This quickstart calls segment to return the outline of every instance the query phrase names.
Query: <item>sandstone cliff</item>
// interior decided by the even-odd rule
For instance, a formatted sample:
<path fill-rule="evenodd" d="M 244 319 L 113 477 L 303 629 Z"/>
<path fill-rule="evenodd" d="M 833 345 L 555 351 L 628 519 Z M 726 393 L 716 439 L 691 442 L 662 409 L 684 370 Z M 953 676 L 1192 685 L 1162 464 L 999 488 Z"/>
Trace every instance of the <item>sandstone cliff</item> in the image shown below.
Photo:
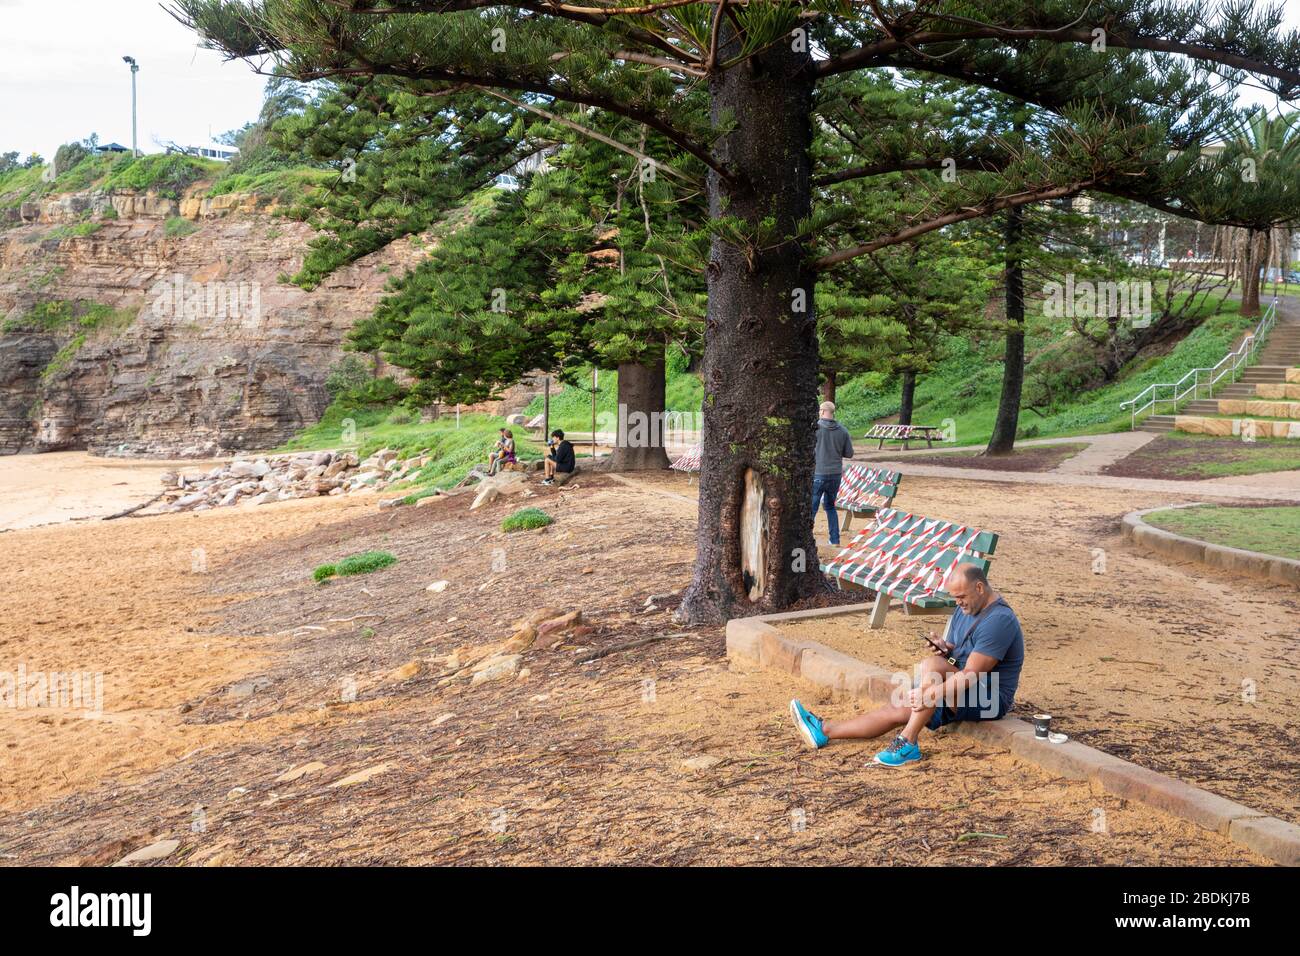
<path fill-rule="evenodd" d="M 48 198 L 6 211 L 0 231 L 0 453 L 78 448 L 105 455 L 195 456 L 273 447 L 318 418 L 328 403 L 324 382 L 349 327 L 372 309 L 390 275 L 399 274 L 420 255 L 417 246 L 405 241 L 341 270 L 310 293 L 278 279 L 299 269 L 311 228 L 281 217 L 260 197 L 237 194 L 205 198 L 202 183 L 179 201 L 150 194 L 89 192 Z"/>

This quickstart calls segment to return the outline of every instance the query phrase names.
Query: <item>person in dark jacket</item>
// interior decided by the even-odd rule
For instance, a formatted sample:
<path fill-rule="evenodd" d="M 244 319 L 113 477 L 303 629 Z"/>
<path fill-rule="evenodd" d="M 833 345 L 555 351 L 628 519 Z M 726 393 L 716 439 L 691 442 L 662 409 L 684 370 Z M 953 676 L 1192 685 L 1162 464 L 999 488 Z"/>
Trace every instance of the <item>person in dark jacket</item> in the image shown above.
<path fill-rule="evenodd" d="M 828 400 L 820 404 L 820 416 L 817 424 L 815 470 L 813 485 L 812 514 L 815 522 L 818 509 L 824 504 L 827 515 L 829 540 L 831 545 L 839 545 L 839 520 L 835 505 L 842 474 L 842 458 L 853 458 L 854 452 L 849 433 L 844 426 L 834 419 L 835 405 Z"/>
<path fill-rule="evenodd" d="M 548 485 L 556 484 L 563 485 L 572 477 L 576 469 L 575 453 L 572 444 L 565 439 L 563 430 L 555 429 L 549 442 L 550 449 L 544 462 L 544 478 L 541 484 Z"/>

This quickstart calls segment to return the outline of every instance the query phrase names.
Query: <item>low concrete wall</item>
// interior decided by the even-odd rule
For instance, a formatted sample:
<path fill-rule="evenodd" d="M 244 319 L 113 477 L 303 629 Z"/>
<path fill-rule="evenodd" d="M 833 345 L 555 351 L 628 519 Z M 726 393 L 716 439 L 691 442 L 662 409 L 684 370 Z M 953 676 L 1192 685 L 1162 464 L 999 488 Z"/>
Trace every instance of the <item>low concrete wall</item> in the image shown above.
<path fill-rule="evenodd" d="M 1300 588 L 1300 561 L 1215 544 L 1175 534 L 1148 524 L 1143 520 L 1143 516 L 1158 511 L 1173 510 L 1166 507 L 1133 511 L 1123 517 L 1121 529 L 1123 537 L 1158 553 L 1184 560 L 1194 560 L 1215 568 L 1258 576 L 1276 582 Z M 1175 506 L 1193 508 L 1196 504 Z"/>
<path fill-rule="evenodd" d="M 1075 741 L 1055 744 L 1034 737 L 1032 724 L 1013 716 L 994 721 L 964 722 L 950 725 L 947 730 L 975 738 L 991 747 L 1005 750 L 1054 775 L 1087 782 L 1094 790 L 1144 804 L 1213 831 L 1282 865 L 1300 866 L 1300 827 Z M 887 702 L 894 687 L 893 672 L 814 642 L 786 637 L 779 628 L 781 622 L 869 612 L 869 603 L 732 620 L 726 628 L 727 657 L 749 664 L 776 669 L 833 692 L 879 703 Z"/>

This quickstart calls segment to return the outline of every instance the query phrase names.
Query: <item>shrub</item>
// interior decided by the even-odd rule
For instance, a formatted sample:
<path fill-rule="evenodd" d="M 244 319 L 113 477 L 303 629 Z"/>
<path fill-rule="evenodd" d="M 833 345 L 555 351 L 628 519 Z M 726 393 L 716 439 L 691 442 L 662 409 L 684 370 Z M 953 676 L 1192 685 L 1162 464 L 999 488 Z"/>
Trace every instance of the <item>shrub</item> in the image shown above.
<path fill-rule="evenodd" d="M 532 530 L 550 525 L 554 519 L 544 511 L 535 507 L 528 507 L 515 512 L 504 519 L 501 526 L 503 531 L 508 532 L 519 530 Z"/>
<path fill-rule="evenodd" d="M 169 238 L 177 238 L 188 235 L 197 231 L 199 227 L 196 224 L 185 218 L 180 216 L 174 216 L 167 219 L 165 225 L 165 235 Z"/>
<path fill-rule="evenodd" d="M 116 189 L 151 190 L 162 196 L 179 199 L 187 186 L 217 168 L 219 164 L 178 153 L 144 155 L 115 168 L 102 187 L 108 190 Z"/>
<path fill-rule="evenodd" d="M 348 354 L 332 366 L 327 376 L 325 386 L 333 401 L 354 409 L 376 406 L 389 406 L 404 396 L 404 388 L 391 376 L 375 377 L 370 363 L 355 354 Z"/>
<path fill-rule="evenodd" d="M 396 563 L 396 557 L 387 551 L 370 551 L 349 556 L 336 564 L 328 564 L 317 567 L 312 574 L 317 583 L 333 576 L 349 576 L 370 573 Z"/>
<path fill-rule="evenodd" d="M 56 226 L 46 235 L 45 239 L 55 239 L 59 240 L 72 237 L 86 237 L 98 231 L 103 226 L 101 222 L 87 221 L 74 224 Z"/>

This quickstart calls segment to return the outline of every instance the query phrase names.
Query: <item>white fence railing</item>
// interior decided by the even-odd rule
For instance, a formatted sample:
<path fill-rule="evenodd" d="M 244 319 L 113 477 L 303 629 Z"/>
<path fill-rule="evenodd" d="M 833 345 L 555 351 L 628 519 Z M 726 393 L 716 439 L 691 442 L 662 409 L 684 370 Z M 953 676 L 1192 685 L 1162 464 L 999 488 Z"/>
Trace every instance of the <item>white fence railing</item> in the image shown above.
<path fill-rule="evenodd" d="M 1157 403 L 1168 403 L 1170 412 L 1175 412 L 1183 400 L 1199 398 L 1201 387 L 1207 388 L 1207 397 L 1212 397 L 1215 386 L 1226 376 L 1231 376 L 1230 381 L 1235 383 L 1239 371 L 1252 361 L 1256 352 L 1275 323 L 1278 301 L 1275 297 L 1255 329 L 1245 337 L 1240 345 L 1212 368 L 1197 368 L 1190 371 L 1175 383 L 1157 383 L 1149 386 L 1131 400 L 1121 403 L 1120 408 L 1131 409 L 1131 428 L 1135 428 L 1137 418 L 1148 409 L 1156 410 Z"/>

